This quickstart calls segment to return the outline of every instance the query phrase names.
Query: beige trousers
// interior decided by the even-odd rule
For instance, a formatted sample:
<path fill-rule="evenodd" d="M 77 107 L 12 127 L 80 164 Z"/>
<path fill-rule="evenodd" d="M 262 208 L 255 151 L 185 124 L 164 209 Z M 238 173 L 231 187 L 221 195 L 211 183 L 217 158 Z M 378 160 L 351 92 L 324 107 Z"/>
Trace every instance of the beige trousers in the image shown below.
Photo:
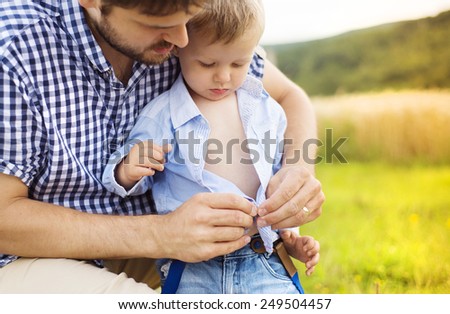
<path fill-rule="evenodd" d="M 0 269 L 0 293 L 71 293 L 75 294 L 82 293 L 140 294 L 155 293 L 155 289 L 159 286 L 159 278 L 156 272 L 154 260 L 146 259 L 114 260 L 105 261 L 105 268 L 100 268 L 88 262 L 69 259 L 27 258 L 20 258 Z"/>

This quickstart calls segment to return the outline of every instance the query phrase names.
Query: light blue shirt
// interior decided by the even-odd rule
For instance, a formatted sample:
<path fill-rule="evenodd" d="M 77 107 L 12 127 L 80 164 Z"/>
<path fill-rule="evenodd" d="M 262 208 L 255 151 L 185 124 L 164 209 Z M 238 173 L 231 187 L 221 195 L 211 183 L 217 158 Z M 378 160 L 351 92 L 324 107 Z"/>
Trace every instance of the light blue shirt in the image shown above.
<path fill-rule="evenodd" d="M 247 196 L 233 183 L 219 176 L 204 169 L 207 144 L 210 132 L 210 128 L 206 119 L 201 113 L 191 97 L 180 75 L 170 90 L 157 97 L 144 108 L 130 134 L 127 144 L 112 155 L 104 172 L 103 181 L 107 189 L 123 197 L 145 193 L 148 189 L 152 188 L 158 213 L 167 213 L 174 210 L 194 195 L 198 193 L 207 192 L 235 193 L 253 201 L 258 205 L 265 200 L 265 193 L 269 180 L 281 166 L 284 136 L 287 122 L 283 109 L 264 91 L 261 80 L 248 76 L 241 88 L 237 90 L 238 107 L 242 123 L 248 143 L 249 152 L 261 185 L 254 200 Z M 136 142 L 150 140 L 159 145 L 170 143 L 173 150 L 167 154 L 164 171 L 158 172 L 153 176 L 144 178 L 128 191 L 118 184 L 114 177 L 115 167 L 129 151 Z"/>

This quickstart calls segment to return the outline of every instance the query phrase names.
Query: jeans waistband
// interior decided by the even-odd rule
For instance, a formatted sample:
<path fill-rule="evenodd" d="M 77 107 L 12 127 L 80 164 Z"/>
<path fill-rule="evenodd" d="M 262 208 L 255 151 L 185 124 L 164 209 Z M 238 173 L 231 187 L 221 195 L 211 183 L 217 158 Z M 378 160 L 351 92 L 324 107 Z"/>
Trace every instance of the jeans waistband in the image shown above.
<path fill-rule="evenodd" d="M 259 234 L 252 236 L 250 243 L 238 250 L 229 254 L 219 257 L 217 258 L 225 258 L 242 257 L 261 254 L 267 254 L 265 250 L 263 242 Z M 280 241 L 281 241 L 281 238 L 274 242 L 274 246 Z"/>

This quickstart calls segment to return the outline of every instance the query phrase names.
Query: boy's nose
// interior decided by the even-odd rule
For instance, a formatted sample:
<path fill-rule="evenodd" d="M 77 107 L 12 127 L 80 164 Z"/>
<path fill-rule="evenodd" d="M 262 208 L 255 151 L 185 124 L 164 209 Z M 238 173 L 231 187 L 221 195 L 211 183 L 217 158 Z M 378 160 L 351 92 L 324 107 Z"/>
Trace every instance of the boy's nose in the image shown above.
<path fill-rule="evenodd" d="M 230 77 L 231 77 L 229 72 L 225 70 L 222 70 L 215 73 L 215 75 L 214 80 L 221 83 L 230 81 Z"/>

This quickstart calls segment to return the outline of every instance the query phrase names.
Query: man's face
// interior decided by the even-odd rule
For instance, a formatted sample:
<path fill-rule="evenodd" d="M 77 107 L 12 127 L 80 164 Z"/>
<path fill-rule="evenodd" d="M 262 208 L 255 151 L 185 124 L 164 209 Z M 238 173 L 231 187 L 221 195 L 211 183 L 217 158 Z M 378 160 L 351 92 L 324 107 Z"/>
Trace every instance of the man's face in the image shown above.
<path fill-rule="evenodd" d="M 103 41 L 111 47 L 126 56 L 132 59 L 148 65 L 159 64 L 168 59 L 174 46 L 183 47 L 187 45 L 188 41 L 186 29 L 186 24 L 190 18 L 200 11 L 200 8 L 192 6 L 188 13 L 182 11 L 166 16 L 151 16 L 140 13 L 138 9 L 126 9 L 115 7 L 106 15 L 102 14 L 100 10 L 89 10 L 88 17 L 92 31 L 101 45 Z"/>

